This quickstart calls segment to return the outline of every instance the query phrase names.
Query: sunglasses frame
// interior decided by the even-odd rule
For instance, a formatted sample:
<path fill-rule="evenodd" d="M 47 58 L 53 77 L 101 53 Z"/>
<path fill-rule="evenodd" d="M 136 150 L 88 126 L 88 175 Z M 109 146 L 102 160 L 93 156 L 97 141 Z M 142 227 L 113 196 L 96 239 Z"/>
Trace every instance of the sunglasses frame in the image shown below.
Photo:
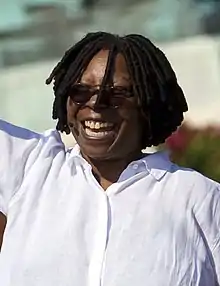
<path fill-rule="evenodd" d="M 93 86 L 86 84 L 81 83 L 77 83 L 73 85 L 72 85 L 69 92 L 68 93 L 70 98 L 75 104 L 79 105 L 83 105 L 87 103 L 93 95 L 98 94 L 101 86 L 99 85 Z M 110 95 L 111 93 L 111 91 L 113 95 L 112 97 L 110 96 L 109 99 L 114 98 L 112 99 L 116 99 L 125 100 L 129 98 L 134 97 L 133 88 L 131 87 L 128 88 L 121 86 L 107 85 L 103 88 L 102 93 L 107 91 Z M 88 91 L 88 94 L 87 98 L 83 101 L 78 101 L 74 98 L 73 89 L 77 87 L 83 87 L 85 88 L 84 92 Z M 113 91 L 118 91 L 117 96 L 116 94 L 115 96 Z M 87 91 L 86 89 L 87 87 Z"/>

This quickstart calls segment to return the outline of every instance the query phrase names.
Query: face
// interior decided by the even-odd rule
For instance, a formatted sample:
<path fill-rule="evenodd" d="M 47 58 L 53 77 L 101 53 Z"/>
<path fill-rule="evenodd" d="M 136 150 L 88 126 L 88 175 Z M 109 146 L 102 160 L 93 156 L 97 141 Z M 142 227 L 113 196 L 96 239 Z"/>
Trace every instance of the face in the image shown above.
<path fill-rule="evenodd" d="M 138 107 L 136 97 L 128 92 L 131 88 L 131 81 L 124 57 L 119 53 L 116 58 L 113 79 L 113 89 L 110 89 L 110 92 L 104 92 L 99 102 L 97 102 L 98 94 L 98 89 L 102 82 L 105 73 L 108 56 L 108 51 L 103 50 L 96 54 L 93 58 L 81 77 L 80 84 L 81 89 L 73 88 L 67 101 L 67 118 L 71 131 L 80 147 L 82 154 L 90 158 L 95 159 L 105 160 L 125 158 L 133 153 L 141 151 L 141 127 Z M 84 104 L 76 104 L 73 99 L 78 98 L 86 98 Z M 94 91 L 89 93 L 90 90 Z"/>

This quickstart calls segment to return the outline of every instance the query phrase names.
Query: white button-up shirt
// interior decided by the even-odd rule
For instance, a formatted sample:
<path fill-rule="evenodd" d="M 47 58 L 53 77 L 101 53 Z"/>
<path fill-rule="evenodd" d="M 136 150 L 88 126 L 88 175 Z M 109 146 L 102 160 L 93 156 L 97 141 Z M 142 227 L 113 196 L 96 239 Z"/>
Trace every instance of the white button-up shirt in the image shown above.
<path fill-rule="evenodd" d="M 41 135 L 11 125 L 0 120 L 0 145 L 1 149 L 0 166 L 0 209 L 8 218 L 0 258 L 0 285 L 5 286 L 187 286 L 217 286 L 220 280 L 220 192 L 218 184 L 192 170 L 181 168 L 170 162 L 166 155 L 159 152 L 132 163 L 125 169 L 117 182 L 113 184 L 104 192 L 93 176 L 90 165 L 81 157 L 78 146 L 66 151 L 57 131 L 49 131 Z"/>

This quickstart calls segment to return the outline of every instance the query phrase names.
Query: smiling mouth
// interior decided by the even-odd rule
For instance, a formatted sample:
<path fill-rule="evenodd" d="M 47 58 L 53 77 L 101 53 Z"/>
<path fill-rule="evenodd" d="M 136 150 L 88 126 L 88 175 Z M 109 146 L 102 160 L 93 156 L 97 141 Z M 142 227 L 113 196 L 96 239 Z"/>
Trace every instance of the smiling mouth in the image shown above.
<path fill-rule="evenodd" d="M 108 122 L 100 121 L 88 120 L 86 120 L 82 122 L 83 129 L 85 133 L 86 137 L 88 137 L 96 139 L 107 139 L 108 137 L 112 137 L 112 136 L 115 132 L 115 130 L 116 124 Z"/>

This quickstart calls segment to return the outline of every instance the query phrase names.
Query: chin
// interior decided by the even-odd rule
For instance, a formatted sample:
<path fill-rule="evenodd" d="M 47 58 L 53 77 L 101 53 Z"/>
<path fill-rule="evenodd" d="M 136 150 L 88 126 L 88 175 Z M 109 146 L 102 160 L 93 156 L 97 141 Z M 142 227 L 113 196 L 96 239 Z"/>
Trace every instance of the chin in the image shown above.
<path fill-rule="evenodd" d="M 111 159 L 115 157 L 113 153 L 111 152 L 107 146 L 106 146 L 101 147 L 100 145 L 98 149 L 97 146 L 93 146 L 89 145 L 91 146 L 80 146 L 80 147 L 82 154 L 92 159 L 97 160 L 104 160 Z"/>

